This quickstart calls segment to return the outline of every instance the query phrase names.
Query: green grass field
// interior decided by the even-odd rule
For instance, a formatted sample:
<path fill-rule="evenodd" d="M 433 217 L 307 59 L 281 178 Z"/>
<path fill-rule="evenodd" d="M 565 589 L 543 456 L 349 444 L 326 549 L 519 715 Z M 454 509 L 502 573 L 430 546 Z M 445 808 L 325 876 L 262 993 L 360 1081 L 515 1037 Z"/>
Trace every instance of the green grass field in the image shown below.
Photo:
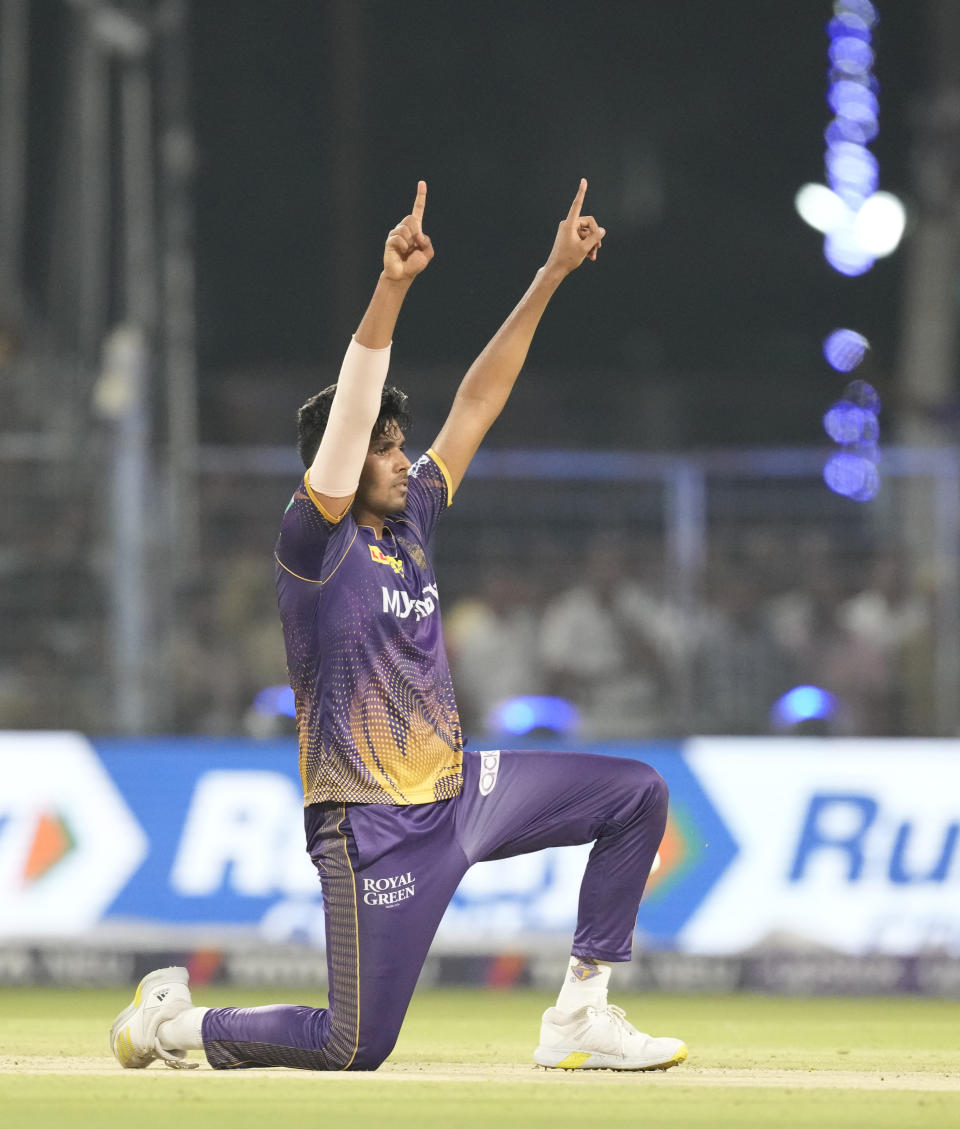
<path fill-rule="evenodd" d="M 356 1127 L 542 1129 L 620 1125 L 714 1129 L 753 1127 L 836 1129 L 855 1126 L 937 1129 L 960 1126 L 960 1001 L 911 999 L 806 999 L 755 997 L 617 997 L 639 1028 L 685 1038 L 691 1052 L 688 1062 L 664 1074 L 545 1072 L 530 1065 L 541 1010 L 553 1000 L 537 992 L 423 991 L 416 996 L 394 1055 L 377 1074 L 314 1074 L 285 1071 L 175 1072 L 155 1064 L 143 1072 L 124 1072 L 108 1057 L 107 1032 L 114 1015 L 129 1002 L 129 991 L 0 990 L 0 1124 L 5 1129 L 188 1129 L 218 1125 L 234 1129 L 352 1129 Z M 311 1003 L 300 994 L 206 988 L 194 992 L 196 1003 L 253 1005 L 281 1000 Z"/>

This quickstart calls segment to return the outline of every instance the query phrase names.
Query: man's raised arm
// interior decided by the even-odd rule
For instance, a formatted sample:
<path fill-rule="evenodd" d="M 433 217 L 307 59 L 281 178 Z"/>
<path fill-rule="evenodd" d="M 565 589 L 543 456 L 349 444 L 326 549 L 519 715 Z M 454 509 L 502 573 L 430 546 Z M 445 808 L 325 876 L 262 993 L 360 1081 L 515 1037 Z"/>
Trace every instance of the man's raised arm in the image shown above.
<path fill-rule="evenodd" d="M 382 392 L 388 370 L 392 337 L 402 304 L 412 281 L 429 263 L 434 253 L 430 239 L 421 229 L 427 189 L 425 181 L 420 181 L 412 210 L 389 234 L 384 248 L 383 269 L 369 304 L 345 354 L 325 430 L 315 457 L 307 473 L 307 481 L 315 497 L 331 516 L 339 518 L 346 512 L 355 493 L 368 449 L 372 430 L 379 414 Z"/>
<path fill-rule="evenodd" d="M 547 262 L 536 274 L 527 292 L 467 372 L 457 392 L 450 412 L 433 446 L 448 470 L 453 491 L 458 486 L 472 458 L 487 432 L 502 410 L 525 361 L 529 347 L 546 306 L 563 279 L 587 258 L 595 260 L 605 231 L 593 217 L 581 215 L 587 182 L 583 179 L 566 218 L 561 222 Z"/>

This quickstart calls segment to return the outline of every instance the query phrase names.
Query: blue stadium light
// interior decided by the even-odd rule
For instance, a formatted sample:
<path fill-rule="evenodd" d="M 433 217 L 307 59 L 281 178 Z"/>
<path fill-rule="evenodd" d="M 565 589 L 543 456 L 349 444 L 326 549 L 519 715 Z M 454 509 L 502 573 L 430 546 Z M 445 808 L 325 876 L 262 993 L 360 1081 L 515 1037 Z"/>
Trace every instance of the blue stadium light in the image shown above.
<path fill-rule="evenodd" d="M 869 502 L 877 496 L 880 488 L 880 473 L 875 463 L 865 450 L 861 455 L 864 465 L 863 480 L 858 489 L 848 495 L 851 501 L 861 503 Z"/>
<path fill-rule="evenodd" d="M 823 354 L 828 363 L 837 371 L 843 373 L 849 373 L 860 364 L 870 346 L 866 337 L 854 330 L 846 328 L 839 328 L 829 334 L 823 343 Z"/>
<path fill-rule="evenodd" d="M 800 685 L 788 691 L 777 700 L 771 709 L 771 720 L 781 729 L 806 721 L 815 720 L 829 720 L 836 714 L 837 700 L 830 692 L 812 685 Z"/>
<path fill-rule="evenodd" d="M 839 119 L 851 119 L 855 121 L 869 120 L 878 116 L 878 100 L 875 93 L 861 80 L 848 77 L 843 77 L 836 80 L 830 85 L 827 100 Z"/>
<path fill-rule="evenodd" d="M 869 74 L 874 62 L 874 53 L 868 42 L 858 36 L 842 33 L 832 40 L 828 53 L 832 65 L 839 73 L 855 76 L 865 76 Z"/>
<path fill-rule="evenodd" d="M 879 415 L 881 410 L 881 400 L 875 388 L 866 381 L 858 379 L 850 382 L 844 392 L 844 398 L 859 406 L 867 409 L 875 415 Z"/>
<path fill-rule="evenodd" d="M 829 146 L 842 141 L 851 141 L 861 144 L 865 144 L 875 138 L 879 131 L 879 124 L 877 119 L 864 118 L 858 121 L 835 118 L 829 123 L 824 132 L 824 139 Z"/>
<path fill-rule="evenodd" d="M 859 245 L 851 228 L 846 227 L 827 233 L 824 244 L 824 257 L 837 272 L 850 277 L 856 277 L 865 273 L 873 266 L 876 259 Z"/>
<path fill-rule="evenodd" d="M 841 141 L 831 144 L 825 158 L 825 163 L 830 176 L 831 187 L 842 198 L 854 197 L 859 201 L 864 200 L 870 196 L 876 187 L 878 174 L 878 164 L 876 159 L 864 145 L 850 141 Z"/>
<path fill-rule="evenodd" d="M 902 203 L 889 193 L 878 191 L 879 173 L 877 159 L 867 146 L 879 132 L 879 84 L 873 73 L 875 55 L 872 45 L 872 29 L 878 21 L 877 7 L 866 0 L 835 0 L 833 16 L 826 28 L 829 39 L 827 102 L 834 116 L 824 132 L 826 185 L 805 185 L 798 191 L 795 203 L 802 218 L 825 235 L 823 253 L 833 270 L 852 278 L 870 271 L 877 259 L 893 253 L 902 238 L 906 219 Z M 832 202 L 822 194 L 834 195 Z"/>
<path fill-rule="evenodd" d="M 879 420 L 873 412 L 863 408 L 858 408 L 860 415 L 860 434 L 857 441 L 860 445 L 860 453 L 875 463 L 877 458 L 877 444 L 880 432 Z"/>
<path fill-rule="evenodd" d="M 877 7 L 868 0 L 835 0 L 832 19 L 827 25 L 829 64 L 827 102 L 834 115 L 824 133 L 826 185 L 805 185 L 797 192 L 795 204 L 803 220 L 824 234 L 823 256 L 838 273 L 854 278 L 870 270 L 878 258 L 890 254 L 900 242 L 906 222 L 902 203 L 889 193 L 878 191 L 879 169 L 877 159 L 867 146 L 879 132 L 879 84 L 872 72 L 875 59 L 871 32 L 878 20 Z M 843 398 L 826 410 L 822 422 L 827 435 L 843 448 L 826 459 L 822 478 L 831 491 L 857 502 L 871 501 L 879 491 L 878 451 L 880 398 L 868 383 L 856 380 L 850 383 Z M 846 328 L 832 331 L 823 342 L 823 357 L 837 372 L 849 373 L 861 363 L 870 344 L 864 335 Z"/>
<path fill-rule="evenodd" d="M 579 726 L 580 716 L 575 706 L 565 699 L 549 696 L 530 695 L 516 697 L 499 704 L 491 713 L 490 722 L 496 730 L 517 735 L 524 735 L 538 729 L 544 729 L 563 734 L 572 732 Z"/>
<path fill-rule="evenodd" d="M 871 40 L 870 28 L 861 20 L 846 12 L 842 17 L 836 16 L 828 22 L 826 30 L 832 42 L 842 37 L 858 38 L 869 44 Z"/>
<path fill-rule="evenodd" d="M 852 16 L 860 21 L 867 27 L 873 27 L 878 21 L 878 12 L 871 0 L 841 0 L 841 2 L 835 5 L 835 10 L 839 9 L 848 17 Z"/>
<path fill-rule="evenodd" d="M 875 442 L 879 434 L 879 423 L 874 413 L 847 400 L 841 400 L 830 407 L 823 417 L 823 423 L 826 433 L 838 444 L 844 445 Z"/>
<path fill-rule="evenodd" d="M 288 685 L 273 685 L 265 688 L 256 694 L 253 701 L 253 708 L 256 713 L 273 717 L 279 716 L 296 718 L 295 702 L 293 690 Z"/>
<path fill-rule="evenodd" d="M 842 451 L 832 455 L 826 462 L 823 472 L 824 481 L 833 492 L 858 502 L 864 502 L 872 500 L 878 492 L 880 483 L 878 471 L 874 459 L 870 457 L 867 452 Z"/>

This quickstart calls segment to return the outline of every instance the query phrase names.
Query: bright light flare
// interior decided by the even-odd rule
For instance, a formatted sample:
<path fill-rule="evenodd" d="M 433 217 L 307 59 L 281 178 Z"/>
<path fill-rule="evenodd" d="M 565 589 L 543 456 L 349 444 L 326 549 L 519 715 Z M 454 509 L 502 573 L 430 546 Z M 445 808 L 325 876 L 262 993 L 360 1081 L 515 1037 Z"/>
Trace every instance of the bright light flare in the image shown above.
<path fill-rule="evenodd" d="M 822 184 L 809 183 L 802 186 L 796 194 L 794 201 L 797 212 L 805 222 L 816 230 L 824 234 L 840 226 L 849 220 L 850 210 L 847 206 L 833 190 Z"/>
<path fill-rule="evenodd" d="M 906 226 L 906 212 L 903 204 L 896 196 L 887 192 L 882 191 L 873 193 L 863 204 L 857 213 L 854 222 L 854 231 L 857 242 L 863 249 L 875 257 L 884 257 L 892 253 L 900 243 Z"/>
<path fill-rule="evenodd" d="M 786 728 L 799 723 L 812 720 L 828 720 L 836 714 L 838 702 L 832 693 L 814 685 L 799 685 L 788 691 L 775 702 L 771 710 L 771 719 L 778 728 Z"/>
<path fill-rule="evenodd" d="M 824 256 L 836 271 L 849 277 L 855 277 L 863 274 L 871 268 L 876 258 L 859 245 L 852 225 L 845 225 L 828 233 L 824 242 Z"/>

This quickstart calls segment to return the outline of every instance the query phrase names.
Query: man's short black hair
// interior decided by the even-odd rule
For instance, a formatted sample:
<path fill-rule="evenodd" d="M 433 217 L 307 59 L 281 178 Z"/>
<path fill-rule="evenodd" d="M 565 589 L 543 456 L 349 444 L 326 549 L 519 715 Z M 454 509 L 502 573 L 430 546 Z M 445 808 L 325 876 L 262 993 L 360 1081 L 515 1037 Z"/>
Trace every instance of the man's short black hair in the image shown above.
<path fill-rule="evenodd" d="M 333 384 L 308 399 L 298 411 L 298 452 L 305 467 L 309 468 L 313 462 L 328 421 L 330 410 L 337 385 Z M 371 433 L 371 439 L 384 435 L 393 423 L 403 432 L 407 432 L 411 424 L 411 417 L 407 409 L 408 398 L 406 393 L 392 385 L 385 385 L 382 393 L 380 411 Z"/>

